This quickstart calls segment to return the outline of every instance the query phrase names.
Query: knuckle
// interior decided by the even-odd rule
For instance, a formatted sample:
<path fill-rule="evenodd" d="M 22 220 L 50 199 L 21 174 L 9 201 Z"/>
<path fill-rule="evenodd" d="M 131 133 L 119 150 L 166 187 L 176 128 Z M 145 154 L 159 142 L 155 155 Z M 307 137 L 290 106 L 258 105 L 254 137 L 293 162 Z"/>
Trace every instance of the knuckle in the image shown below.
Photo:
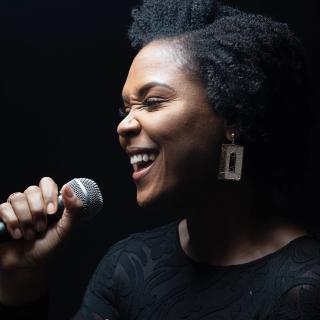
<path fill-rule="evenodd" d="M 0 205 L 0 212 L 6 210 L 11 207 L 10 203 L 6 202 L 2 203 Z"/>
<path fill-rule="evenodd" d="M 14 192 L 16 193 L 12 193 L 8 198 L 8 202 L 11 203 L 13 201 L 18 201 L 22 199 L 24 199 L 25 196 L 24 195 L 22 192 Z"/>
<path fill-rule="evenodd" d="M 52 183 L 53 182 L 54 183 L 53 179 L 51 177 L 45 176 L 46 177 L 42 177 L 39 184 L 48 183 Z"/>
<path fill-rule="evenodd" d="M 7 199 L 7 203 L 11 205 L 13 207 L 16 203 L 24 200 L 25 198 L 25 197 L 24 193 L 18 192 L 14 192 L 16 193 L 12 193 Z"/>
<path fill-rule="evenodd" d="M 23 192 L 28 194 L 31 193 L 37 193 L 40 189 L 38 186 L 34 185 L 30 186 Z"/>

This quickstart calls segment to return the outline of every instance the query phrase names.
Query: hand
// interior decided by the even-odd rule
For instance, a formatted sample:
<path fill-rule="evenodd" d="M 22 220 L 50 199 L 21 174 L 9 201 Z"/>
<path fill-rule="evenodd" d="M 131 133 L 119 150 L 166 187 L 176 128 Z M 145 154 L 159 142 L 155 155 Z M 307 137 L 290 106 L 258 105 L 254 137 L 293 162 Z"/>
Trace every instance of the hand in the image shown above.
<path fill-rule="evenodd" d="M 19 192 L 14 193 L 8 198 L 8 202 L 0 204 L 0 218 L 6 225 L 9 232 L 13 239 L 10 241 L 0 244 L 0 269 L 4 270 L 27 269 L 35 269 L 44 265 L 53 256 L 64 240 L 70 233 L 79 218 L 79 210 L 82 206 L 82 202 L 73 193 L 72 189 L 67 184 L 62 187 L 61 194 L 65 209 L 61 218 L 58 222 L 48 227 L 47 222 L 47 215 L 54 214 L 57 212 L 58 188 L 52 178 L 45 177 L 40 180 L 39 186 L 29 186 L 23 193 Z"/>

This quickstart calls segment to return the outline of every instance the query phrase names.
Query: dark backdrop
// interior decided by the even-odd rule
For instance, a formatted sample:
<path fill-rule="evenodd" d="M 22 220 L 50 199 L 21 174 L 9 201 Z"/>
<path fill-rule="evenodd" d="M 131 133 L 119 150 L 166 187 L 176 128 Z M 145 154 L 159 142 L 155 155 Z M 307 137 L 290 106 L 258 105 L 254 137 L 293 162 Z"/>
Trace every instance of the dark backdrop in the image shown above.
<path fill-rule="evenodd" d="M 135 202 L 135 188 L 131 178 L 131 169 L 127 158 L 120 149 L 116 132 L 118 119 L 117 108 L 121 102 L 120 94 L 133 54 L 126 37 L 126 32 L 130 19 L 130 8 L 139 1 L 63 0 L 5 1 L 0 2 L 0 67 L 1 132 L 0 201 L 4 202 L 9 194 L 15 191 L 22 191 L 31 184 L 37 184 L 42 176 L 52 176 L 60 186 L 74 177 L 88 177 L 94 179 L 101 187 L 105 200 L 104 212 L 86 226 L 82 226 L 64 247 L 58 260 L 52 264 L 49 278 L 51 299 L 50 319 L 68 319 L 77 309 L 89 278 L 100 259 L 110 245 L 134 232 L 141 231 L 170 221 L 178 217 L 176 212 L 154 213 L 139 209 Z M 318 91 L 319 59 L 319 26 L 317 0 L 310 0 L 303 5 L 301 1 L 277 0 L 262 1 L 254 0 L 231 1 L 248 11 L 270 15 L 281 21 L 288 22 L 291 27 L 301 38 L 306 48 L 310 75 L 316 90 L 311 99 L 313 105 L 317 106 L 320 97 Z M 303 210 L 318 212 L 317 204 L 319 172 L 318 150 L 319 140 L 318 125 L 313 129 L 310 141 L 312 158 L 308 166 L 307 198 Z"/>

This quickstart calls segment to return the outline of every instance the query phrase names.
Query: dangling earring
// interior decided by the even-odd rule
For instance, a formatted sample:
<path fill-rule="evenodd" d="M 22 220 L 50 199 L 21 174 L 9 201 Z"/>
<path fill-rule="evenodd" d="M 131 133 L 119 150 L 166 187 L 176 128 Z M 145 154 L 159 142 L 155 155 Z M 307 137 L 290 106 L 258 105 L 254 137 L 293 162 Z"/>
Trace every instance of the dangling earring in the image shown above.
<path fill-rule="evenodd" d="M 239 145 L 235 145 L 235 133 L 232 133 L 232 144 L 222 144 L 221 150 L 220 163 L 219 168 L 218 179 L 223 180 L 230 180 L 241 181 L 242 168 L 243 158 L 244 147 Z"/>

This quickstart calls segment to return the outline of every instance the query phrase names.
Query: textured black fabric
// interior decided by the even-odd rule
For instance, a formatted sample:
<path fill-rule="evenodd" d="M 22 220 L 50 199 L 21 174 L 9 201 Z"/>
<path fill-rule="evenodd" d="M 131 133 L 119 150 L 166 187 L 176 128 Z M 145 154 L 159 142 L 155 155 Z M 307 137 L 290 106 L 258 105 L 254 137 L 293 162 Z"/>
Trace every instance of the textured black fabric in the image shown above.
<path fill-rule="evenodd" d="M 38 300 L 32 303 L 31 303 L 17 307 L 18 306 L 5 306 L 0 304 L 0 320 L 44 320 L 48 319 L 48 314 L 49 298 L 48 291 L 45 296 L 42 297 Z"/>
<path fill-rule="evenodd" d="M 178 237 L 178 221 L 153 230 L 133 235 L 113 246 L 102 260 L 89 283 L 80 309 L 72 320 L 130 319 L 145 320 L 173 319 L 178 320 L 227 320 L 231 319 L 242 320 L 313 320 L 320 319 L 320 242 L 310 236 L 303 236 L 292 241 L 286 246 L 274 253 L 252 262 L 240 265 L 224 267 L 209 266 L 194 262 L 181 249 Z"/>
<path fill-rule="evenodd" d="M 218 267 L 197 263 L 187 257 L 180 247 L 178 235 L 178 221 L 153 230 L 133 235 L 115 244 L 101 261 L 92 277 L 85 293 L 82 305 L 72 320 L 142 320 L 158 320 L 162 319 L 177 320 L 307 320 L 320 320 L 320 241 L 310 236 L 303 236 L 292 241 L 286 246 L 274 253 L 252 262 L 236 266 Z M 48 296 L 35 303 L 17 308 L 0 306 L 0 320 L 46 320 L 47 318 Z"/>

